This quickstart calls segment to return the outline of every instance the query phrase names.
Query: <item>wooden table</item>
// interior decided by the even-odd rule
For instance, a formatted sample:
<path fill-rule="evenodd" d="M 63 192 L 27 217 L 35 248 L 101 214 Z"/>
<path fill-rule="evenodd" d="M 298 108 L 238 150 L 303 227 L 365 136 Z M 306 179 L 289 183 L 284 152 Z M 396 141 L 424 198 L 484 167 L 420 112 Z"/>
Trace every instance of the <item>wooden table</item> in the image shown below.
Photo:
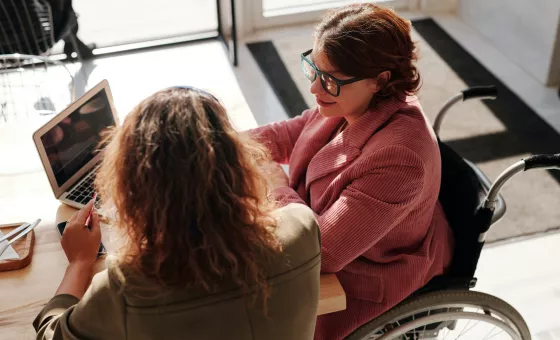
<path fill-rule="evenodd" d="M 42 222 L 35 230 L 35 242 L 33 259 L 29 266 L 21 270 L 8 272 L 0 272 L 0 339 L 32 339 L 35 335 L 31 323 L 42 307 L 54 294 L 62 278 L 68 262 L 60 244 L 60 237 L 55 227 L 57 221 L 66 220 L 75 210 L 59 203 L 54 197 L 43 171 L 36 171 L 25 174 L 11 175 L 0 175 L 0 224 L 5 224 L 23 221 L 32 221 L 38 218 L 42 218 Z M 346 309 L 346 302 L 344 292 L 335 275 L 321 275 L 320 299 L 318 315 Z M 104 229 L 103 242 L 110 251 L 111 243 L 108 232 Z M 101 271 L 104 266 L 104 261 L 98 261 L 96 270 Z"/>

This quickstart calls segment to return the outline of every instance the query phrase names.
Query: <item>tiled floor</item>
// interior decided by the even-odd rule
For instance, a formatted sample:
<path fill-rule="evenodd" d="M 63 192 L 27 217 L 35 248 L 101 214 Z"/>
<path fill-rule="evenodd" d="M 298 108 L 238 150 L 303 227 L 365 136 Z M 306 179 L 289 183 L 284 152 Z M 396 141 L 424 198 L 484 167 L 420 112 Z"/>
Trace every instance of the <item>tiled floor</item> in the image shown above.
<path fill-rule="evenodd" d="M 232 116 L 233 123 L 241 130 L 287 117 L 280 104 L 244 44 L 240 46 L 240 66 L 232 71 L 221 44 L 216 42 L 198 44 L 95 60 L 85 65 L 77 79 L 80 92 L 90 88 L 102 79 L 109 79 L 119 116 L 123 117 L 141 99 L 159 89 L 172 85 L 185 84 L 197 86 L 210 90 L 221 99 Z M 526 318 L 535 340 L 547 340 L 560 339 L 560 322 L 557 314 L 560 303 L 560 266 L 557 261 L 560 257 L 560 232 L 511 243 L 497 244 L 484 249 L 477 274 L 479 278 L 477 289 L 497 296 L 511 303 Z M 42 198 L 31 195 L 37 186 L 48 186 L 46 179 L 29 183 L 13 183 L 10 176 L 0 175 L 0 201 L 9 198 L 3 195 L 8 187 L 15 187 L 30 193 L 29 199 L 21 203 L 21 207 L 37 206 L 42 212 L 53 207 L 40 207 Z M 535 89 L 532 94 L 546 102 L 535 101 L 532 108 L 548 107 L 546 100 L 551 100 L 546 91 L 541 91 L 542 98 Z M 478 128 L 475 117 L 462 126 L 465 133 Z M 477 102 L 464 104 L 471 105 L 470 110 L 484 116 L 484 111 Z M 497 132 L 502 128 L 498 121 L 484 127 Z M 0 149 L 15 141 L 2 139 L 4 134 L 0 132 Z M 451 120 L 447 128 L 460 129 Z M 467 40 L 472 41 L 478 38 L 471 36 Z M 305 44 L 293 48 L 300 50 Z M 470 34 L 466 29 L 462 34 Z M 533 210 L 526 214 L 535 214 Z M 435 81 L 439 81 L 434 73 Z M 292 57 L 282 56 L 287 59 Z"/>
<path fill-rule="evenodd" d="M 553 340 L 560 339 L 560 320 L 558 312 L 560 305 L 560 266 L 557 261 L 560 257 L 560 232 L 521 241 L 484 248 L 477 271 L 478 283 L 476 290 L 491 294 L 503 299 L 519 311 L 527 323 L 535 340 Z"/>

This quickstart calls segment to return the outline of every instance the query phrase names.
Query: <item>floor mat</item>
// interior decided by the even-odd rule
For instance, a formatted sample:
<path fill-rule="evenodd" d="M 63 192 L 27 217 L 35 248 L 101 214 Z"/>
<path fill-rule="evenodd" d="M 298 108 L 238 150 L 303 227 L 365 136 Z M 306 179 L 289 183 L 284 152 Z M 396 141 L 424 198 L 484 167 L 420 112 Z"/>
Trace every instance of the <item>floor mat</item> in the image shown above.
<path fill-rule="evenodd" d="M 420 53 L 418 65 L 423 81 L 422 87 L 418 95 L 427 116 L 432 119 L 446 100 L 468 86 L 492 84 L 498 86 L 499 100 L 465 102 L 452 109 L 444 121 L 440 137 L 464 157 L 476 162 L 492 181 L 505 169 L 516 161 L 530 154 L 543 153 L 555 153 L 560 151 L 560 135 L 509 89 L 452 38 L 432 19 L 413 20 L 413 40 L 417 41 Z M 491 229 L 488 238 L 489 242 L 545 232 L 560 229 L 560 175 L 560 171 L 532 171 L 519 176 L 506 185 L 502 192 L 508 206 L 506 217 Z M 300 67 L 300 54 L 312 46 L 312 32 L 304 31 L 270 41 L 257 42 L 246 44 L 288 114 L 293 117 L 300 114 L 303 110 L 316 105 L 314 96 L 309 93 L 309 83 L 302 73 Z"/>

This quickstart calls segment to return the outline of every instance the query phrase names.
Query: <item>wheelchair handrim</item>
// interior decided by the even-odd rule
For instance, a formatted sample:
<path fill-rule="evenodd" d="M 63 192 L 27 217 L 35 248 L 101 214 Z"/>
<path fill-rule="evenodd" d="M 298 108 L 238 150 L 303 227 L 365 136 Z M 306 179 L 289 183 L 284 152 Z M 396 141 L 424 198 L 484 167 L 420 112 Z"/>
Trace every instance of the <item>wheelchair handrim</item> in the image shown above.
<path fill-rule="evenodd" d="M 379 339 L 393 330 L 391 337 L 395 336 L 400 339 L 413 339 L 442 336 L 451 336 L 446 339 L 463 339 L 470 338 L 480 340 L 484 338 L 497 340 L 500 338 L 530 340 L 531 336 L 528 327 L 520 314 L 511 305 L 496 297 L 485 293 L 465 290 L 441 290 L 411 297 L 374 319 L 364 324 L 347 336 L 346 340 L 354 340 Z M 406 324 L 434 314 L 432 318 L 423 320 L 426 325 L 418 327 L 419 322 L 412 324 Z M 491 328 L 497 328 L 499 334 L 492 333 L 487 336 L 483 333 Z M 483 317 L 470 317 L 469 312 L 480 313 Z M 445 321 L 430 324 L 433 320 L 439 318 Z M 452 313 L 463 313 L 447 317 L 443 315 Z M 472 322 L 463 320 L 467 319 L 484 319 Z M 453 318 L 460 319 L 450 323 Z M 397 336 L 397 332 L 405 335 Z M 478 336 L 472 337 L 477 332 Z M 383 339 L 390 338 L 386 335 Z M 488 323 L 486 319 L 492 319 Z M 457 334 L 456 330 L 461 330 Z"/>
<path fill-rule="evenodd" d="M 469 304 L 453 303 L 449 304 L 441 303 L 442 304 L 437 304 L 427 307 L 418 309 L 406 314 L 404 314 L 399 318 L 400 320 L 408 318 L 420 313 L 430 312 L 431 311 L 441 309 L 447 309 L 448 311 L 454 308 L 471 308 L 480 310 L 484 309 L 479 305 Z M 496 316 L 510 329 L 514 330 L 517 335 L 519 334 L 519 331 L 513 322 L 507 317 L 498 311 L 490 307 L 486 307 L 492 314 Z M 472 313 L 466 312 L 470 314 L 474 314 Z M 440 321 L 445 321 L 444 319 Z"/>
<path fill-rule="evenodd" d="M 470 330 L 467 327 L 471 321 L 484 321 L 494 326 L 485 338 L 489 339 L 501 333 L 492 333 L 497 326 L 503 331 L 504 331 L 514 340 L 523 340 L 516 330 L 504 322 L 486 314 L 481 314 L 470 312 L 449 312 L 451 313 L 435 314 L 419 318 L 397 327 L 379 337 L 375 340 L 391 340 L 401 336 L 406 336 L 406 334 L 424 326 L 436 323 L 460 320 L 469 320 L 457 337 L 452 337 L 452 339 L 459 339 Z M 425 327 L 421 335 L 425 334 Z"/>

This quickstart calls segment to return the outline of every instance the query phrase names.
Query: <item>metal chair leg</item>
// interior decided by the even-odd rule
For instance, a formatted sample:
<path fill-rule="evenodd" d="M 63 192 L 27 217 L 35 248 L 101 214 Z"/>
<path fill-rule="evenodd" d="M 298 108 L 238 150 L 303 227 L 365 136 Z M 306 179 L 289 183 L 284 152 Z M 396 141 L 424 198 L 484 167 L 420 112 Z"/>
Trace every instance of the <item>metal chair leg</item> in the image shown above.
<path fill-rule="evenodd" d="M 77 59 L 81 62 L 82 60 L 94 58 L 94 55 L 92 51 L 94 49 L 84 43 L 75 35 L 71 34 L 65 41 L 64 53 L 67 54 L 68 59 L 73 59 L 71 55 L 73 51 L 77 53 Z"/>

